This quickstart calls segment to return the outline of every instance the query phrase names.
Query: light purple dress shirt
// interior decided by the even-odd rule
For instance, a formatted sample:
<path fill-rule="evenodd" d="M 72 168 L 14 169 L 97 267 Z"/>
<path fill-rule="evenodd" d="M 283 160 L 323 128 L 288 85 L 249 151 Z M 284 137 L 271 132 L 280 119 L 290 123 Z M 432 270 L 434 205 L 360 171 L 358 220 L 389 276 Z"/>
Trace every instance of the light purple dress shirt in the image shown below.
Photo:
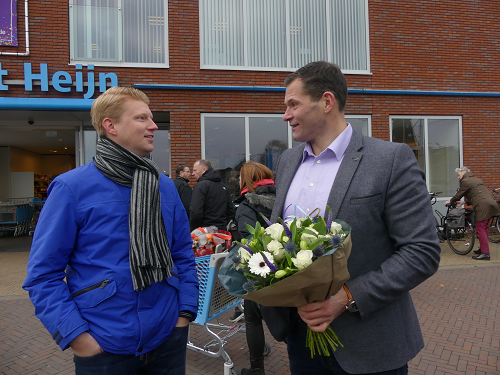
<path fill-rule="evenodd" d="M 288 217 L 292 216 L 301 217 L 305 217 L 312 213 L 315 209 L 319 208 L 319 214 L 324 217 L 329 195 L 337 173 L 352 135 L 352 128 L 350 124 L 347 124 L 347 128 L 322 152 L 317 156 L 315 156 L 309 143 L 306 144 L 303 155 L 302 161 L 297 170 L 289 188 L 285 201 L 283 217 Z M 318 210 L 316 210 L 312 216 L 316 216 Z"/>

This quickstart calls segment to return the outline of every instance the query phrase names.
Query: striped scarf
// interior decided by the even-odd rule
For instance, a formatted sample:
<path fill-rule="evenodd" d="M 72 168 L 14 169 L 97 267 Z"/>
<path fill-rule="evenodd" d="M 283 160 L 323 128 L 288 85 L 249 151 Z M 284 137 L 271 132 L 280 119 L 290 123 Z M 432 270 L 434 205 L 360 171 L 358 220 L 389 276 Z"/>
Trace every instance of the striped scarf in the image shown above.
<path fill-rule="evenodd" d="M 95 165 L 104 175 L 120 185 L 131 187 L 131 194 L 129 214 L 129 234 L 130 238 L 129 257 L 134 290 L 141 291 L 156 282 L 160 282 L 171 275 L 173 261 L 171 255 L 161 212 L 159 185 L 159 173 L 157 165 L 152 161 L 150 155 L 141 157 L 105 137 L 100 137 L 97 143 L 96 154 L 94 161 Z"/>

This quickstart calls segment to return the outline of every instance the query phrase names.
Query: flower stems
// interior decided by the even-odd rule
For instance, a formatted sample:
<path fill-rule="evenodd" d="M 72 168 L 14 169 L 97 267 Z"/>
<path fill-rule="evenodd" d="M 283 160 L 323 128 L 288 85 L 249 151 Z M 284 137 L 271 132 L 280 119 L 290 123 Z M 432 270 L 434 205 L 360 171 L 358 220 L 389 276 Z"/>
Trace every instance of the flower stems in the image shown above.
<path fill-rule="evenodd" d="M 340 341 L 338 337 L 334 332 L 330 326 L 323 332 L 313 332 L 308 326 L 307 330 L 306 343 L 306 347 L 310 348 L 311 354 L 312 359 L 316 353 L 320 355 L 326 356 L 330 356 L 329 347 L 335 352 L 338 346 L 344 347 Z"/>

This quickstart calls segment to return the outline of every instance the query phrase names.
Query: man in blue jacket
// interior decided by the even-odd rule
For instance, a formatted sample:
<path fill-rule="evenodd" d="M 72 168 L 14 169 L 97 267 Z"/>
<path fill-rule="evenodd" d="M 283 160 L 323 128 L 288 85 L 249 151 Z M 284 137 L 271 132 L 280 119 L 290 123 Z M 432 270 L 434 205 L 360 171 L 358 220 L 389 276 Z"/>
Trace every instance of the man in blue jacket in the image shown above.
<path fill-rule="evenodd" d="M 172 180 L 161 174 L 149 155 L 153 148 L 154 133 L 157 127 L 153 121 L 147 96 L 134 88 L 112 87 L 94 101 L 91 111 L 93 125 L 100 136 L 97 145 L 97 154 L 92 162 L 57 177 L 50 185 L 47 200 L 41 213 L 33 241 L 24 288 L 28 290 L 37 315 L 62 350 L 71 347 L 74 352 L 75 369 L 77 375 L 98 374 L 184 374 L 189 321 L 196 317 L 198 297 L 198 283 L 187 216 Z"/>

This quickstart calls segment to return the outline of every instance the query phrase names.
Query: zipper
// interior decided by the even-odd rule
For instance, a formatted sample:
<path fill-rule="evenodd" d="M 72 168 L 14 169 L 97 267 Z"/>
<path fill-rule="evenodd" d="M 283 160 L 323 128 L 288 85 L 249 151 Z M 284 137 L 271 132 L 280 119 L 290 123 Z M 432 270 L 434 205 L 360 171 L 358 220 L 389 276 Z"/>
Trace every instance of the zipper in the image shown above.
<path fill-rule="evenodd" d="M 71 297 L 74 298 L 83 294 L 89 292 L 98 288 L 103 288 L 111 281 L 108 279 L 106 279 L 102 281 L 91 286 L 85 288 L 79 291 L 72 294 Z"/>

